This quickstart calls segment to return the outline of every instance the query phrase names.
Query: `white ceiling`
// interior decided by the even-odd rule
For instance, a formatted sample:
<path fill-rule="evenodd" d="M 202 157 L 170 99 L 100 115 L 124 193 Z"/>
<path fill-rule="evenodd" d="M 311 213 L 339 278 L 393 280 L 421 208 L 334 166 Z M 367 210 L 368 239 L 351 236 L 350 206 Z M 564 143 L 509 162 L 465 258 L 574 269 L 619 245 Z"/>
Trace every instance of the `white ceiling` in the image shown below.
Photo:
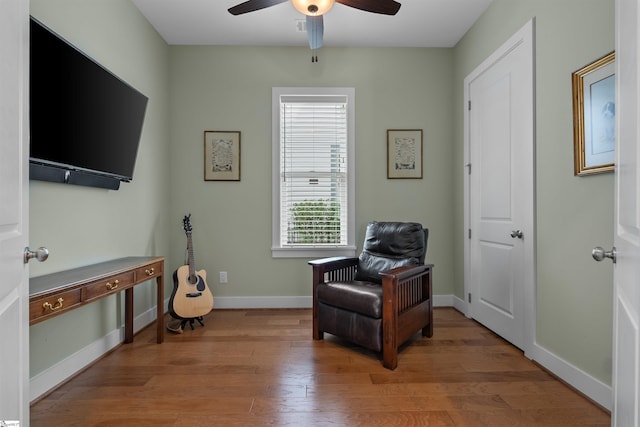
<path fill-rule="evenodd" d="M 306 33 L 298 30 L 297 21 L 304 21 L 305 16 L 296 11 L 289 2 L 234 17 L 226 10 L 244 0 L 131 0 L 169 45 L 259 45 L 302 46 L 307 45 Z M 486 9 L 493 0 L 398 0 L 403 5 L 395 16 L 380 15 L 359 10 L 337 3 L 324 17 L 324 46 L 417 47 L 453 47 Z"/>

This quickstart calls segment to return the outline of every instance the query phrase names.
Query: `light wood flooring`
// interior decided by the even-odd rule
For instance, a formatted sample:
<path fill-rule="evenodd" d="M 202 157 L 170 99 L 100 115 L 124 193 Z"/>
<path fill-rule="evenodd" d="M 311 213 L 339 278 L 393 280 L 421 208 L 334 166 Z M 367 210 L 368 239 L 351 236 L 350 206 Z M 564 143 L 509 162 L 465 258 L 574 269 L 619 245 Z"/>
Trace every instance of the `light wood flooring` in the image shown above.
<path fill-rule="evenodd" d="M 155 326 L 151 325 L 136 335 L 134 343 L 123 345 L 33 405 L 30 412 L 32 426 L 294 426 L 492 426 L 610 426 L 610 415 L 526 359 L 520 351 L 478 324 L 450 308 L 434 309 L 434 337 L 422 339 L 419 334 L 400 351 L 398 368 L 394 371 L 384 370 L 376 354 L 353 346 L 325 333 L 325 340 L 314 342 L 311 337 L 311 310 L 215 310 L 204 318 L 205 326 L 179 334 L 167 333 L 164 344 L 155 344 Z"/>

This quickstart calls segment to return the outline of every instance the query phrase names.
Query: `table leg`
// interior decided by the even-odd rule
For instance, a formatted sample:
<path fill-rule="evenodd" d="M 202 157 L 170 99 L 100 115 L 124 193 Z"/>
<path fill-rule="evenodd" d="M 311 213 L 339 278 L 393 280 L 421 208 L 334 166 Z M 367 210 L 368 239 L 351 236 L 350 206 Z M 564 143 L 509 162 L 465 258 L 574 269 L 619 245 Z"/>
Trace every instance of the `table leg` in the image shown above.
<path fill-rule="evenodd" d="M 133 310 L 134 310 L 133 297 L 133 287 L 125 289 L 125 338 L 124 342 L 129 343 L 133 342 L 133 320 L 134 315 Z"/>
<path fill-rule="evenodd" d="M 156 278 L 157 286 L 157 343 L 159 344 L 163 342 L 164 338 L 164 330 L 165 332 L 164 323 L 164 284 L 163 275 L 161 275 Z"/>

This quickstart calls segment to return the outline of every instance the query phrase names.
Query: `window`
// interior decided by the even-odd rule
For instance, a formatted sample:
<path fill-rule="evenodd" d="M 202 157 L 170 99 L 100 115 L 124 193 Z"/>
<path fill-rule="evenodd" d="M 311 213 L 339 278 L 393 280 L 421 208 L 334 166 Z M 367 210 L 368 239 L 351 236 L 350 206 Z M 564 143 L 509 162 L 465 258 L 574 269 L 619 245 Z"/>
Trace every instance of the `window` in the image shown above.
<path fill-rule="evenodd" d="M 272 94 L 273 138 L 273 205 L 272 256 L 277 257 L 307 257 L 343 255 L 355 256 L 354 209 L 354 114 L 355 90 L 351 88 L 273 88 Z"/>

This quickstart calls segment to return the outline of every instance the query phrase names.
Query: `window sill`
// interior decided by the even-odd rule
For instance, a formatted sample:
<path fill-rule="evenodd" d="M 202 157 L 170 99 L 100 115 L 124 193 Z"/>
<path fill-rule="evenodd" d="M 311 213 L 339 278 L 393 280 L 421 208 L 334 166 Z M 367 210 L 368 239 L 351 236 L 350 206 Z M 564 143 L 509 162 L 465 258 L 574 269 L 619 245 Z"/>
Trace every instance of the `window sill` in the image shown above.
<path fill-rule="evenodd" d="M 356 256 L 356 246 L 346 246 L 344 247 L 320 247 L 292 248 L 272 247 L 272 258 L 321 258 L 337 256 L 345 256 L 352 257 Z"/>

